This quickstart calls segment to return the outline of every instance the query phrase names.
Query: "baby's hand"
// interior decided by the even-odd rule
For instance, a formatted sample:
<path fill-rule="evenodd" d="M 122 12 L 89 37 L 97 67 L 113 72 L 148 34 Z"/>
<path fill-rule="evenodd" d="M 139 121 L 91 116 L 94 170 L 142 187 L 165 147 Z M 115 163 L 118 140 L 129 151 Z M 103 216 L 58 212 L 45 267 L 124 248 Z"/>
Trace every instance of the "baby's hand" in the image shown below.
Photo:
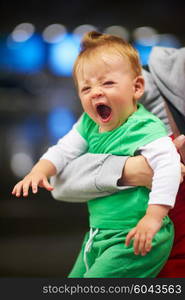
<path fill-rule="evenodd" d="M 30 172 L 28 175 L 23 178 L 23 180 L 19 181 L 14 187 L 11 193 L 17 197 L 19 197 L 23 192 L 23 196 L 25 197 L 28 196 L 28 192 L 30 187 L 32 188 L 32 191 L 34 194 L 38 192 L 38 187 L 42 187 L 48 190 L 49 191 L 53 190 L 53 188 L 48 181 L 47 176 L 40 172 Z"/>
<path fill-rule="evenodd" d="M 135 255 L 141 254 L 143 256 L 145 255 L 151 250 L 152 246 L 152 240 L 154 236 L 159 230 L 160 229 L 162 224 L 162 219 L 161 221 L 157 219 L 156 218 L 146 214 L 138 223 L 136 227 L 135 227 L 127 234 L 125 244 L 127 246 L 129 245 L 132 239 L 134 239 L 133 248 L 134 246 L 134 251 Z"/>

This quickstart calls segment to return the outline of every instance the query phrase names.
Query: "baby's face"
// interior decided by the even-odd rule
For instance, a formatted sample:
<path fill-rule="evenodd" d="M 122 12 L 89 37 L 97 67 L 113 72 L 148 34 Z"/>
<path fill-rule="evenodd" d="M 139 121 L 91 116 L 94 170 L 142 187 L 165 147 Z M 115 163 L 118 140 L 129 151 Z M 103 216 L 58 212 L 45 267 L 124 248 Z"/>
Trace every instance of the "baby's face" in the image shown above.
<path fill-rule="evenodd" d="M 106 54 L 100 52 L 95 58 L 89 61 L 85 61 L 81 69 L 80 67 L 77 73 L 77 79 L 79 96 L 84 110 L 100 127 L 100 132 L 110 131 L 120 126 L 137 108 L 136 100 L 142 96 L 144 85 L 143 78 L 140 76 L 136 77 L 134 76 L 130 65 L 127 59 L 115 54 L 110 53 Z"/>

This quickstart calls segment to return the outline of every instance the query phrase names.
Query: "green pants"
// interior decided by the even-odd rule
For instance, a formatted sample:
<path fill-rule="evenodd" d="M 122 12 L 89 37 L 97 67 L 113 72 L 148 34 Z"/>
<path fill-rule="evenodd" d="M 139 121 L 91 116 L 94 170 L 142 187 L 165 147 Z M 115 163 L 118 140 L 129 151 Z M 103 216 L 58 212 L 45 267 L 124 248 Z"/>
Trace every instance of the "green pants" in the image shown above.
<path fill-rule="evenodd" d="M 89 231 L 85 236 L 80 253 L 73 268 L 68 277 L 71 278 L 152 278 L 156 277 L 164 265 L 170 253 L 173 242 L 174 234 L 174 229 L 171 221 L 167 216 L 164 219 L 163 225 L 158 233 L 154 237 L 152 243 L 152 250 L 145 256 L 135 255 L 133 249 L 133 245 L 126 247 L 124 243 L 127 234 L 130 230 L 121 230 L 99 229 L 97 233 L 93 230 L 95 234 L 89 245 Z"/>

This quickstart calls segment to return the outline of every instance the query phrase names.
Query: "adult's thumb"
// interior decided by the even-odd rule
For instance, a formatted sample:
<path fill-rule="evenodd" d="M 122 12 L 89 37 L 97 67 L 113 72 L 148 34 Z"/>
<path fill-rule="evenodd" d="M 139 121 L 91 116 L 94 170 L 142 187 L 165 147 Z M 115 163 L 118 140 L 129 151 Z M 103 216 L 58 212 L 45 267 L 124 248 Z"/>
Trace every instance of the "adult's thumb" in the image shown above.
<path fill-rule="evenodd" d="M 185 146 L 185 135 L 181 134 L 183 135 L 180 135 L 173 140 L 175 141 L 173 141 L 178 151 L 179 150 L 184 146 Z"/>

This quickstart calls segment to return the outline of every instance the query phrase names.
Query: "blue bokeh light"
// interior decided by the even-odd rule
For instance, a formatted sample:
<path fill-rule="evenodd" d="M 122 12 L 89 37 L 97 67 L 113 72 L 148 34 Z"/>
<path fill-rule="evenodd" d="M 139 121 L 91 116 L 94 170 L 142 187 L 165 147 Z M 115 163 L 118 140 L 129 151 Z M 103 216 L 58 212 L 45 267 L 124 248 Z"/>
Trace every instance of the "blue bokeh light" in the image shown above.
<path fill-rule="evenodd" d="M 133 44 L 134 48 L 138 51 L 140 58 L 141 65 L 143 66 L 148 64 L 148 60 L 153 47 L 154 46 L 148 46 L 141 44 L 137 42 L 133 42 L 135 43 Z"/>
<path fill-rule="evenodd" d="M 9 71 L 21 73 L 30 72 L 30 73 L 39 71 L 42 69 L 45 62 L 45 47 L 44 43 L 42 39 L 38 34 L 34 34 L 28 39 L 24 41 L 20 42 L 13 40 L 11 36 L 2 38 L 0 42 L 0 65 L 1 69 L 9 70 Z"/>
<path fill-rule="evenodd" d="M 52 142 L 55 142 L 60 138 L 67 134 L 70 129 L 71 129 L 73 125 L 76 121 L 76 119 L 73 113 L 69 108 L 61 107 L 56 107 L 49 113 L 48 118 L 48 122 L 47 120 L 49 132 L 51 136 L 52 140 Z"/>
<path fill-rule="evenodd" d="M 72 72 L 73 65 L 77 56 L 79 52 L 80 43 L 80 39 L 76 38 L 74 35 L 70 34 L 66 34 L 64 38 L 61 42 L 54 44 L 50 44 L 49 59 L 49 67 L 54 74 L 58 75 L 67 76 L 71 76 Z"/>

